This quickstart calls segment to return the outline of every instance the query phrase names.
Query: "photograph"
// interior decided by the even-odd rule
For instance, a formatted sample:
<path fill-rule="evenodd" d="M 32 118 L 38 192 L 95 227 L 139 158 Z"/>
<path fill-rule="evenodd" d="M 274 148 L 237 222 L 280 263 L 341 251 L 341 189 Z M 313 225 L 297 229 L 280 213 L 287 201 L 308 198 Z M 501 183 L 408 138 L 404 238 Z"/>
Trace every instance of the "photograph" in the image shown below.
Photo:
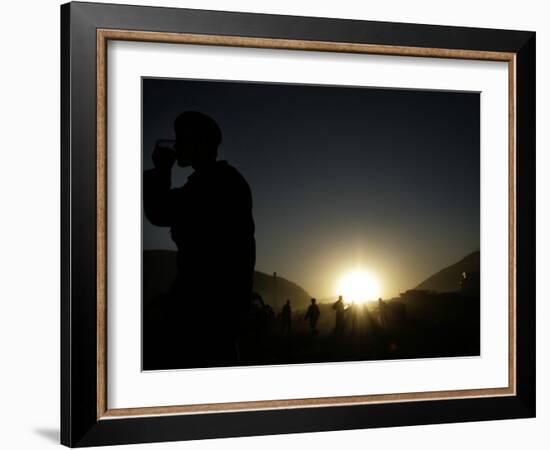
<path fill-rule="evenodd" d="M 142 297 L 141 350 L 143 371 L 242 366 L 257 366 L 480 356 L 480 150 L 480 92 L 261 82 L 141 77 L 142 225 Z"/>

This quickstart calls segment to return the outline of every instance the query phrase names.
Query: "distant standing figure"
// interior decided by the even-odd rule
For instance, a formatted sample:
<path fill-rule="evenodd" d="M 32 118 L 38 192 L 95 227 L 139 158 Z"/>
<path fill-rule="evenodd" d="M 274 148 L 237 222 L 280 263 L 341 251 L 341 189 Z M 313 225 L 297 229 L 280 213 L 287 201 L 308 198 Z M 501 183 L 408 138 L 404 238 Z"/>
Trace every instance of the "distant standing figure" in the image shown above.
<path fill-rule="evenodd" d="M 292 313 L 291 311 L 290 300 L 287 299 L 286 303 L 285 304 L 282 309 L 281 315 L 281 319 L 282 329 L 283 334 L 289 334 L 291 330 L 291 317 Z"/>
<path fill-rule="evenodd" d="M 316 303 L 316 299 L 312 297 L 311 302 L 309 307 L 305 316 L 305 320 L 309 320 L 310 329 L 313 336 L 315 336 L 318 334 L 317 325 L 318 320 L 320 315 L 320 311 L 319 307 Z"/>
<path fill-rule="evenodd" d="M 380 298 L 378 300 L 379 313 L 380 325 L 384 328 L 386 328 L 389 322 L 388 313 L 388 307 L 386 303 Z"/>
<path fill-rule="evenodd" d="M 338 300 L 332 305 L 332 307 L 336 314 L 336 319 L 334 333 L 336 335 L 340 335 L 343 333 L 344 327 L 345 308 L 344 307 L 342 296 L 339 296 Z"/>

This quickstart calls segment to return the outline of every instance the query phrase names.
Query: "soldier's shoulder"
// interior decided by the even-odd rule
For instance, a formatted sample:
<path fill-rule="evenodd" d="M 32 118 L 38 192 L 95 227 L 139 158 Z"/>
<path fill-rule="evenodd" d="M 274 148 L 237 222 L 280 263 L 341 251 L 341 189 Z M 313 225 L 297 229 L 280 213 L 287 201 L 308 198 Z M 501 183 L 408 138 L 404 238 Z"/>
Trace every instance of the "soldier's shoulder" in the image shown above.
<path fill-rule="evenodd" d="M 225 160 L 220 160 L 218 161 L 217 162 L 217 166 L 218 170 L 226 173 L 236 175 L 240 175 L 240 172 L 232 165 L 227 161 Z"/>
<path fill-rule="evenodd" d="M 218 161 L 218 170 L 222 172 L 225 177 L 234 182 L 238 183 L 242 183 L 248 186 L 248 184 L 246 180 L 239 170 L 230 164 L 226 161 Z"/>

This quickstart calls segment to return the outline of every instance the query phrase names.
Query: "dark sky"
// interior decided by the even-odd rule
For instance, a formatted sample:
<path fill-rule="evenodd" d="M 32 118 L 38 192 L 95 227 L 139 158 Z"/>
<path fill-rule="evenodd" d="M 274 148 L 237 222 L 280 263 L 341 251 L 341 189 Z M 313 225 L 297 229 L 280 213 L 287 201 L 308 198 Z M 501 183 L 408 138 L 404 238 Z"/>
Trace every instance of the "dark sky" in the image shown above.
<path fill-rule="evenodd" d="M 341 274 L 360 266 L 372 271 L 380 281 L 383 297 L 390 297 L 417 284 L 440 269 L 479 249 L 480 169 L 480 106 L 478 93 L 450 92 L 357 87 L 294 85 L 219 81 L 143 79 L 143 168 L 152 168 L 150 156 L 157 138 L 174 138 L 173 121 L 181 111 L 196 110 L 208 114 L 219 123 L 224 135 L 218 158 L 228 161 L 244 175 L 252 188 L 257 245 L 257 269 L 270 274 L 275 271 L 305 288 L 310 294 L 321 298 L 334 295 L 334 285 Z M 143 220 L 143 249 L 174 248 L 167 229 L 155 227 Z M 174 172 L 173 186 L 183 185 L 192 170 L 177 168 Z"/>

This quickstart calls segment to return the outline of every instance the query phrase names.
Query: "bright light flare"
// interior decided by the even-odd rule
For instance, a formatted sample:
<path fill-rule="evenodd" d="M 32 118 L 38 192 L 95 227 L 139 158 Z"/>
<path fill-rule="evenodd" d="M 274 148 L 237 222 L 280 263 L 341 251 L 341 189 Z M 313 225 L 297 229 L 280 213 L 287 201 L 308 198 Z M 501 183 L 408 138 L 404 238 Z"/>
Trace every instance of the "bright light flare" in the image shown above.
<path fill-rule="evenodd" d="M 343 297 L 343 300 L 347 303 L 355 302 L 356 303 L 362 303 L 380 298 L 380 285 L 377 279 L 370 271 L 360 269 L 352 271 L 345 274 L 339 279 L 336 285 L 336 294 Z"/>

